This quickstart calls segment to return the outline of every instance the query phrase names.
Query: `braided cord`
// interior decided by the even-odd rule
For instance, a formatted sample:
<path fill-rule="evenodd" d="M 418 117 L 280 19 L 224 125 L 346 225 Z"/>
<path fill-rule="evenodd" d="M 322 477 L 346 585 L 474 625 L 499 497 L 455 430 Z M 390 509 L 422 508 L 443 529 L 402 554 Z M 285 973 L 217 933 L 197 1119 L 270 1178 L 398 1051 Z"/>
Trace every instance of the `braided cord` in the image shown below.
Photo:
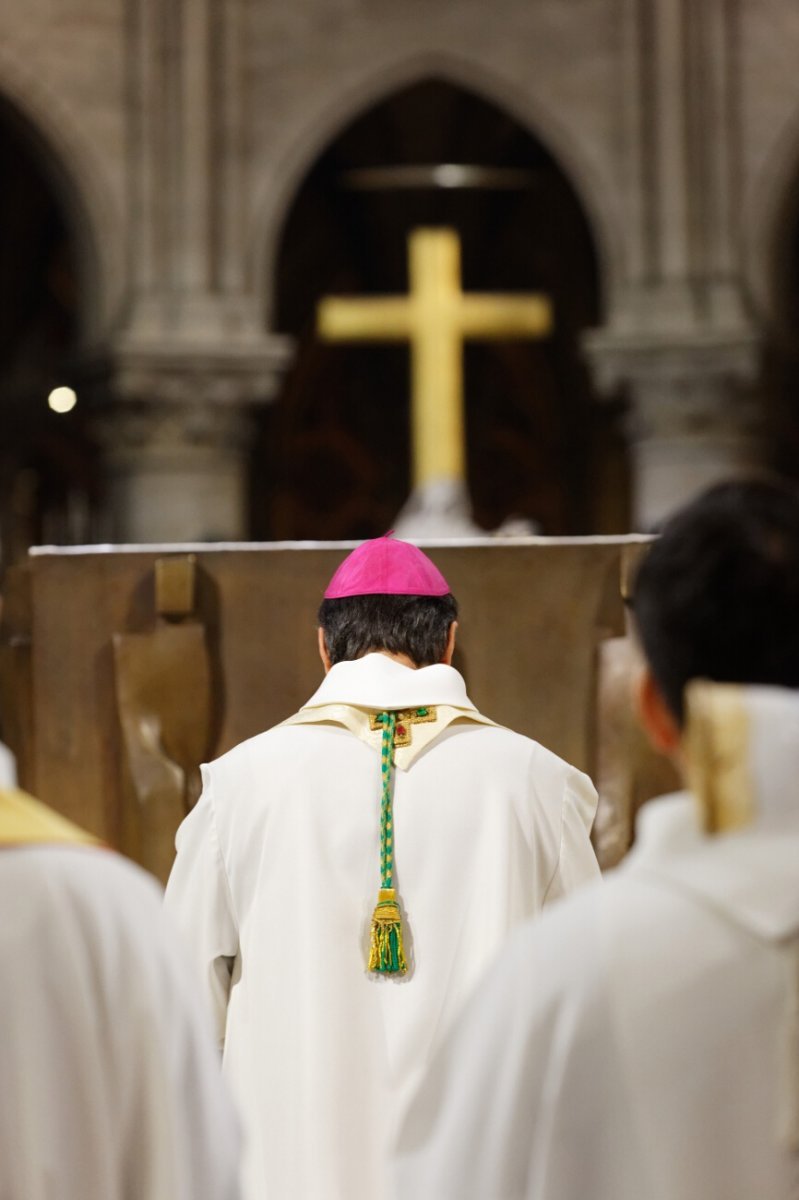
<path fill-rule="evenodd" d="M 392 772 L 394 741 L 397 716 L 396 712 L 385 712 L 378 715 L 378 720 L 382 725 L 381 773 L 382 779 L 381 821 L 381 888 L 386 889 L 393 888 L 394 856 L 392 790 Z"/>

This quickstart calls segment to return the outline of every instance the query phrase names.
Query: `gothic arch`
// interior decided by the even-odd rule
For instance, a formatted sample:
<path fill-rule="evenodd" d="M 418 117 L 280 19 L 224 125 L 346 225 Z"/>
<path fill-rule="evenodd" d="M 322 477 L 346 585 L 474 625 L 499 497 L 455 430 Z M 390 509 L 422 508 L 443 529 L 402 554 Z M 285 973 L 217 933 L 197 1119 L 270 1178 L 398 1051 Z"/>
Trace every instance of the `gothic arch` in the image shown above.
<path fill-rule="evenodd" d="M 347 89 L 332 88 L 314 95 L 315 108 L 308 112 L 300 134 L 295 133 L 289 150 L 273 164 L 256 197 L 255 219 L 249 242 L 248 261 L 254 265 L 254 290 L 264 301 L 267 326 L 272 327 L 275 270 L 281 236 L 288 213 L 305 176 L 326 146 L 353 120 L 406 86 L 428 79 L 438 79 L 468 91 L 502 109 L 543 142 L 568 177 L 586 213 L 598 252 L 600 276 L 606 306 L 621 271 L 621 241 L 616 218 L 605 188 L 573 133 L 560 122 L 550 107 L 469 60 L 447 54 L 425 53 L 365 71 L 357 81 L 349 77 Z"/>
<path fill-rule="evenodd" d="M 773 325 L 779 325 L 784 291 L 784 250 L 786 237 L 794 233 L 799 217 L 799 105 L 776 135 L 750 188 L 749 197 L 742 216 L 743 253 L 741 267 L 746 285 L 760 318 Z"/>
<path fill-rule="evenodd" d="M 121 259 L 122 240 L 117 215 L 93 153 L 67 109 L 42 81 L 38 73 L 24 66 L 22 58 L 6 45 L 0 45 L 0 103 L 20 127 L 63 206 L 78 248 L 82 274 L 81 338 L 86 343 L 93 342 L 106 327 L 119 299 L 118 291 L 122 280 Z"/>

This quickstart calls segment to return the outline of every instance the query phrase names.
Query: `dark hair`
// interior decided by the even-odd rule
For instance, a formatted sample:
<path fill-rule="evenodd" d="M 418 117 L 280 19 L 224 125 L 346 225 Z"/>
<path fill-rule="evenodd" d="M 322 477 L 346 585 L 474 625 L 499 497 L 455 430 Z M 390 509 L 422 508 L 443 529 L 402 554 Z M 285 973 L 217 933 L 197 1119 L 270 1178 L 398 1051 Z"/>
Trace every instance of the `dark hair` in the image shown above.
<path fill-rule="evenodd" d="M 721 682 L 799 686 L 799 493 L 787 485 L 758 480 L 726 483 L 713 487 L 670 519 L 644 559 L 637 574 L 632 604 L 639 635 L 654 677 L 669 708 L 682 724 L 684 687 L 695 677 Z"/>
<path fill-rule="evenodd" d="M 436 596 L 386 595 L 378 594 L 323 600 L 317 618 L 323 630 L 328 653 L 332 663 L 356 659 L 372 651 L 386 650 L 392 653 L 406 655 L 419 667 L 441 662 L 446 649 L 449 627 L 457 617 L 457 603 L 452 595 Z"/>

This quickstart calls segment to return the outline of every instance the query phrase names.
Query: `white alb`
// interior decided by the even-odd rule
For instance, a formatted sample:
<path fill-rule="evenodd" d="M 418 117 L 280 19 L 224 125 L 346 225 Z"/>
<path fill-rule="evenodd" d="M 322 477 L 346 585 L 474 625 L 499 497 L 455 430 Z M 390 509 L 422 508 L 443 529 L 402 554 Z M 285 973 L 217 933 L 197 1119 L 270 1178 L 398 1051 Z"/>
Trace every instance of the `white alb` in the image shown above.
<path fill-rule="evenodd" d="M 334 666 L 306 707 L 290 721 L 239 746 L 203 770 L 204 795 L 179 830 L 177 859 L 167 890 L 167 905 L 186 936 L 213 1007 L 226 1072 L 245 1122 L 247 1200 L 380 1200 L 385 1195 L 387 1152 L 401 1108 L 466 998 L 513 926 L 599 872 L 588 837 L 597 799 L 590 780 L 533 741 L 494 725 L 474 710 L 459 673 L 444 664 L 412 670 L 379 653 Z M 366 972 L 369 927 L 379 888 L 380 732 L 368 731 L 367 711 L 438 705 L 438 733 L 428 723 L 413 726 L 411 747 L 397 753 L 394 789 L 396 883 L 404 914 L 410 970 L 404 977 L 376 977 Z"/>
<path fill-rule="evenodd" d="M 640 812 L 636 849 L 602 886 L 586 888 L 534 924 L 517 931 L 482 987 L 475 994 L 411 1104 L 397 1147 L 392 1193 L 396 1200 L 703 1200 L 795 1200 L 799 1179 L 799 694 L 778 689 L 743 689 L 749 719 L 747 775 L 757 803 L 750 827 L 713 837 L 700 832 L 697 803 L 687 792 L 647 805 Z"/>
<path fill-rule="evenodd" d="M 239 1129 L 224 1087 L 208 1023 L 189 968 L 164 915 L 160 889 L 148 875 L 109 851 L 77 846 L 17 845 L 0 847 L 0 960 L 5 965 L 0 997 L 0 1197 L 15 1200 L 234 1200 L 238 1197 Z"/>

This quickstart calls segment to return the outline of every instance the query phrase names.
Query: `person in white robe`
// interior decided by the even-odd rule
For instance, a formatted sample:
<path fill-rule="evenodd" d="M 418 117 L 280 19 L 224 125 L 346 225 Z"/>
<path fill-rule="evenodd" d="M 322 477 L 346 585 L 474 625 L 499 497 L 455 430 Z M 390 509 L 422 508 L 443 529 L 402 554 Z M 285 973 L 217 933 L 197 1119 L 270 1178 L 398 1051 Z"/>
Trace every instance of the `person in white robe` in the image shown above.
<path fill-rule="evenodd" d="M 633 611 L 648 662 L 640 681 L 639 711 L 654 743 L 681 760 L 692 789 L 643 806 L 633 852 L 601 887 L 587 887 L 533 925 L 520 927 L 470 1001 L 409 1106 L 397 1141 L 392 1177 L 395 1200 L 729 1200 L 787 1200 L 799 1194 L 799 596 L 799 496 L 769 483 L 721 484 L 671 520 L 639 572 Z"/>
<path fill-rule="evenodd" d="M 385 537 L 361 545 L 337 570 L 320 611 L 320 652 L 327 672 L 318 690 L 297 715 L 203 767 L 202 798 L 178 831 L 176 861 L 167 888 L 167 904 L 191 948 L 212 1007 L 226 1072 L 245 1122 L 245 1185 L 247 1200 L 382 1200 L 386 1187 L 387 1150 L 398 1113 L 461 1005 L 512 927 L 599 873 L 589 837 L 597 796 L 588 778 L 533 741 L 496 725 L 476 710 L 452 665 L 457 607 L 441 574 L 421 550 Z"/>
<path fill-rule="evenodd" d="M 197 1000 L 191 971 L 164 916 L 160 888 L 150 876 L 20 791 L 0 790 L 0 960 L 4 964 L 0 989 L 0 1197 L 15 1200 L 237 1200 L 240 1131 L 223 1083 L 208 1021 Z"/>

